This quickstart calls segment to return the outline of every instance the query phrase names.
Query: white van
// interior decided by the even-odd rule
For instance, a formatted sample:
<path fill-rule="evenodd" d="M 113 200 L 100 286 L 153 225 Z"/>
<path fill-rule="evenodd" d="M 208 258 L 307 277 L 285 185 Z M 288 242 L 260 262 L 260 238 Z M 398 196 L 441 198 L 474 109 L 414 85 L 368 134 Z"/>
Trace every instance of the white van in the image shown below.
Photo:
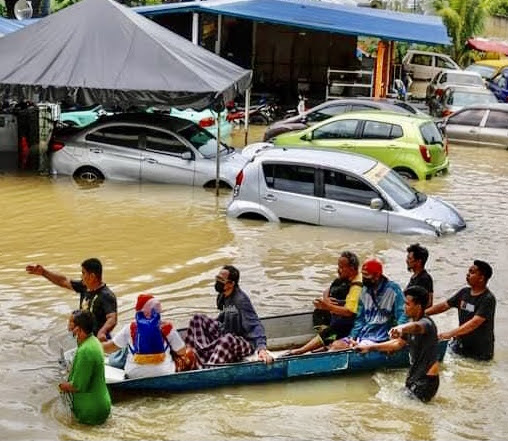
<path fill-rule="evenodd" d="M 441 69 L 449 69 L 460 70 L 461 68 L 447 55 L 438 53 L 416 50 L 408 50 L 408 51 L 402 61 L 403 66 L 405 71 L 408 72 L 413 80 L 419 80 L 430 81 Z"/>

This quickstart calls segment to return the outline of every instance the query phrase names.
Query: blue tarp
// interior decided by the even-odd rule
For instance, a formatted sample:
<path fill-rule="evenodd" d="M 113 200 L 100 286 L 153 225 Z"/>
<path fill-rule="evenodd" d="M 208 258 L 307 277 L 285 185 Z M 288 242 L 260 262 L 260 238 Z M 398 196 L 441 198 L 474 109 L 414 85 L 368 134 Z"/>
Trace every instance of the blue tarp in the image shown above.
<path fill-rule="evenodd" d="M 36 21 L 35 19 L 18 21 L 13 19 L 7 19 L 0 16 L 0 37 L 15 31 L 21 29 L 27 25 Z"/>
<path fill-rule="evenodd" d="M 134 9 L 141 14 L 147 16 L 185 12 L 201 12 L 236 17 L 261 22 L 285 25 L 293 27 L 320 31 L 359 36 L 371 36 L 389 40 L 436 44 L 451 44 L 441 17 L 397 12 L 387 10 L 341 5 L 333 2 L 313 0 L 208 0 L 206 1 L 195 1 L 153 6 L 138 7 Z"/>

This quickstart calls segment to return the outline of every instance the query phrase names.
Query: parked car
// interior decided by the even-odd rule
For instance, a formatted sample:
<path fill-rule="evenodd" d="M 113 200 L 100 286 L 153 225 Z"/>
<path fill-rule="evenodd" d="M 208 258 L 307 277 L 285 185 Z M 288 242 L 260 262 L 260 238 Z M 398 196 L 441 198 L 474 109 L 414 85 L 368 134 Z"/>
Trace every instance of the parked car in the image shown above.
<path fill-rule="evenodd" d="M 298 115 L 276 122 L 268 127 L 264 135 L 264 141 L 267 141 L 278 135 L 289 131 L 302 130 L 317 122 L 322 121 L 334 116 L 344 113 L 363 110 L 382 110 L 402 113 L 403 114 L 424 114 L 422 112 L 410 104 L 401 100 L 389 99 L 377 99 L 348 98 L 326 101 Z"/>
<path fill-rule="evenodd" d="M 77 180 L 94 182 L 106 179 L 144 181 L 201 186 L 212 186 L 215 182 L 216 170 L 217 140 L 212 134 L 191 121 L 171 116 L 143 113 L 129 113 L 106 117 L 81 129 L 67 129 L 55 134 L 50 144 L 50 169 L 52 174 L 73 176 Z M 220 162 L 220 181 L 223 186 L 233 187 L 236 175 L 246 162 L 246 158 L 224 143 L 221 143 L 219 156 Z"/>
<path fill-rule="evenodd" d="M 408 72 L 413 80 L 425 80 L 427 81 L 433 78 L 437 73 L 443 69 L 447 69 L 460 70 L 460 67 L 447 55 L 438 53 L 416 50 L 408 50 L 402 61 L 405 72 Z"/>
<path fill-rule="evenodd" d="M 478 104 L 494 104 L 498 102 L 494 94 L 489 90 L 482 88 L 474 88 L 462 86 L 447 86 L 444 90 L 440 98 L 435 101 L 433 109 L 433 115 L 437 117 L 446 117 L 466 106 Z"/>
<path fill-rule="evenodd" d="M 147 113 L 162 113 L 167 114 L 192 121 L 209 131 L 215 136 L 217 136 L 217 121 L 218 117 L 216 113 L 208 109 L 198 111 L 191 109 L 180 110 L 172 107 L 151 107 L 147 109 Z M 94 105 L 89 107 L 79 108 L 70 108 L 61 112 L 60 117 L 60 121 L 69 126 L 84 127 L 96 121 L 101 117 L 120 113 L 117 110 L 106 109 L 101 105 Z M 226 139 L 231 136 L 232 124 L 226 118 L 228 112 L 222 112 L 220 120 L 221 138 Z"/>
<path fill-rule="evenodd" d="M 426 88 L 426 101 L 429 106 L 429 109 L 432 115 L 437 100 L 439 100 L 447 86 L 454 85 L 460 85 L 485 89 L 485 85 L 482 78 L 479 73 L 473 72 L 443 70 L 436 75 Z"/>
<path fill-rule="evenodd" d="M 450 144 L 475 147 L 488 147 L 508 149 L 508 104 L 495 103 L 497 104 L 484 104 L 465 107 L 444 120 L 443 125 L 444 130 Z"/>
<path fill-rule="evenodd" d="M 507 69 L 500 72 L 494 77 L 487 82 L 487 86 L 494 94 L 499 102 L 506 103 L 508 102 L 508 69 Z"/>
<path fill-rule="evenodd" d="M 503 58 L 501 59 L 491 59 L 481 60 L 476 62 L 465 68 L 465 71 L 471 71 L 479 73 L 485 80 L 490 80 L 500 72 L 508 67 L 508 58 Z"/>
<path fill-rule="evenodd" d="M 426 116 L 396 114 L 391 112 L 371 112 L 366 111 L 340 115 L 314 125 L 302 131 L 283 134 L 274 138 L 273 143 L 279 146 L 292 146 L 336 149 L 365 154 L 383 162 L 405 177 L 412 179 L 429 179 L 440 172 L 445 172 L 449 166 L 447 150 L 440 132 L 434 122 Z"/>
<path fill-rule="evenodd" d="M 410 187 L 398 174 L 377 160 L 365 156 L 343 152 L 319 151 L 304 149 L 281 149 L 269 147 L 254 155 L 237 177 L 232 199 L 227 208 L 227 215 L 239 218 L 255 218 L 275 222 L 286 220 L 318 225 L 407 234 L 424 234 L 439 235 L 453 233 L 466 227 L 466 223 L 454 207 L 436 198 L 430 197 Z"/>

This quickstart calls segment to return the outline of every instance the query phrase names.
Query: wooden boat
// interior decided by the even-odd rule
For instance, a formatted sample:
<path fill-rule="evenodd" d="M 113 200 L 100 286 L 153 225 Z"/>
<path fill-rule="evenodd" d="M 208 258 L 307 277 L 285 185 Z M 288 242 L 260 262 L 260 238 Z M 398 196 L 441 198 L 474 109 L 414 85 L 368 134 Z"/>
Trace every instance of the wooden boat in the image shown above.
<path fill-rule="evenodd" d="M 214 366 L 201 370 L 182 372 L 156 377 L 133 379 L 125 379 L 124 371 L 106 365 L 106 379 L 111 391 L 130 390 L 183 391 L 204 389 L 225 386 L 281 381 L 291 379 L 331 375 L 343 375 L 355 372 L 409 367 L 409 357 L 407 348 L 391 355 L 375 352 L 363 354 L 350 350 L 331 352 L 309 353 L 303 355 L 283 357 L 279 356 L 289 348 L 298 346 L 310 340 L 315 334 L 312 325 L 312 312 L 269 317 L 261 319 L 265 328 L 268 347 L 275 357 L 273 364 L 267 365 L 259 361 L 246 360 L 241 362 Z M 442 340 L 439 344 L 439 360 L 443 359 L 448 343 Z M 185 335 L 185 330 L 179 330 L 181 334 Z"/>

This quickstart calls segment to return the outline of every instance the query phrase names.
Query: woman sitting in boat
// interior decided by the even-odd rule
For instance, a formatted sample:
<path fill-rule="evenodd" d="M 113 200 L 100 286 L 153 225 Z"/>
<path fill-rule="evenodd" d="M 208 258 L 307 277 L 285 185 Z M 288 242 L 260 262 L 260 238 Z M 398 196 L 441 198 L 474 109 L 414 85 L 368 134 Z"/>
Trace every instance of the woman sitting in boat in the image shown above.
<path fill-rule="evenodd" d="M 215 289 L 218 294 L 217 299 L 217 306 L 220 311 L 218 318 L 215 320 L 203 314 L 195 314 L 189 324 L 186 337 L 186 342 L 188 346 L 193 348 L 195 352 L 197 365 L 200 369 L 209 365 L 237 362 L 257 351 L 258 359 L 267 363 L 271 363 L 273 359 L 266 349 L 266 338 L 264 328 L 248 296 L 239 286 L 239 271 L 233 266 L 225 265 L 216 277 Z"/>
<path fill-rule="evenodd" d="M 177 331 L 170 322 L 161 322 L 160 314 L 162 310 L 160 302 L 150 294 L 140 294 L 135 305 L 136 314 L 134 321 L 124 326 L 119 333 L 114 336 L 112 340 L 102 343 L 105 353 L 111 353 L 123 348 L 128 348 L 124 371 L 127 378 L 138 378 L 160 376 L 170 374 L 178 371 L 191 369 L 194 363 L 192 350 L 187 351 L 185 344 Z M 175 361 L 172 356 L 172 351 L 175 355 Z"/>

